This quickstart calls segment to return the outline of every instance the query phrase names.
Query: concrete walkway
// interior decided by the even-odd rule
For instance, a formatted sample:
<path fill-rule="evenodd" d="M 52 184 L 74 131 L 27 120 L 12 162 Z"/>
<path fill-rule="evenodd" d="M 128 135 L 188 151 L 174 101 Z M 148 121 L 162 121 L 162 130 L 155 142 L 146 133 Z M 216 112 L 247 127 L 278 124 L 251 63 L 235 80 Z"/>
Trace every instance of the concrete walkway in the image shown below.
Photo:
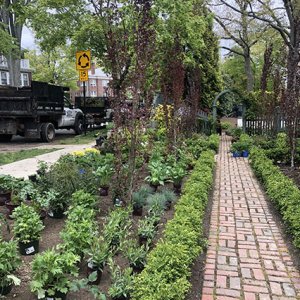
<path fill-rule="evenodd" d="M 216 300 L 236 299 L 255 300 L 300 299 L 300 275 L 294 266 L 286 245 L 269 209 L 265 198 L 252 172 L 247 159 L 241 158 L 232 158 L 228 151 L 230 147 L 229 137 L 223 136 L 217 163 L 217 169 L 209 238 L 209 248 L 207 254 L 202 295 L 202 300 Z"/>
<path fill-rule="evenodd" d="M 52 164 L 58 160 L 60 156 L 70 153 L 77 150 L 82 150 L 86 148 L 89 148 L 95 145 L 94 141 L 93 143 L 86 145 L 72 145 L 62 146 L 65 148 L 53 152 L 37 156 L 36 157 L 17 161 L 13 163 L 0 166 L 0 174 L 11 175 L 15 177 L 23 178 L 27 179 L 29 175 L 35 174 L 38 168 L 39 161 L 44 161 L 50 164 Z"/>

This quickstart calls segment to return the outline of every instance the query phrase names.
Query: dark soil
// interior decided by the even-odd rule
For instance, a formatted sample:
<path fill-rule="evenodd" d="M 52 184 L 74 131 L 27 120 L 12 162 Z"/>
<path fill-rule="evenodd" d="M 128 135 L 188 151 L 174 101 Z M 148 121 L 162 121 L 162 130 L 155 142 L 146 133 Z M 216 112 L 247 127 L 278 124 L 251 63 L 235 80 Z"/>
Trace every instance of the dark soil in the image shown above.
<path fill-rule="evenodd" d="M 22 264 L 15 274 L 19 278 L 21 279 L 21 285 L 13 287 L 12 292 L 4 298 L 11 300 L 15 299 L 22 300 L 33 300 L 38 298 L 35 295 L 31 293 L 29 285 L 31 280 L 31 263 L 35 256 L 22 256 Z M 40 253 L 47 249 L 54 247 L 61 242 L 59 234 L 64 227 L 65 219 L 52 219 L 48 217 L 45 220 L 45 228 L 42 233 L 42 237 L 40 243 Z M 99 212 L 97 219 L 99 224 L 100 232 L 106 217 L 113 208 L 113 204 L 110 192 L 109 195 L 105 197 L 100 197 L 99 206 Z M 174 205 L 172 205 L 171 209 L 165 212 L 161 219 L 155 239 L 152 246 L 154 247 L 157 241 L 163 236 L 163 232 L 165 225 L 168 220 L 173 218 L 174 212 Z M 100 290 L 106 293 L 111 283 L 110 278 L 110 271 L 108 266 L 105 266 L 101 280 L 98 286 Z M 75 293 L 68 293 L 67 299 L 72 300 L 91 300 L 95 299 L 87 290 L 82 290 Z M 134 216 L 133 215 L 130 236 L 137 238 L 137 226 L 138 220 L 146 215 L 146 210 L 144 209 L 142 217 Z M 114 258 L 115 262 L 123 269 L 129 266 L 127 259 L 126 260 L 120 252 Z M 86 262 L 83 261 L 80 265 L 80 278 L 85 278 L 87 273 L 87 267 Z M 138 176 L 137 185 L 142 185 L 144 182 L 145 175 L 144 171 Z M 2 234 L 4 240 L 8 240 L 12 238 L 12 233 L 8 234 L 4 227 Z M 0 213 L 6 213 L 6 210 L 5 206 L 0 206 Z M 12 229 L 13 220 L 8 220 L 9 223 Z M 171 190 L 171 185 L 167 185 Z"/>

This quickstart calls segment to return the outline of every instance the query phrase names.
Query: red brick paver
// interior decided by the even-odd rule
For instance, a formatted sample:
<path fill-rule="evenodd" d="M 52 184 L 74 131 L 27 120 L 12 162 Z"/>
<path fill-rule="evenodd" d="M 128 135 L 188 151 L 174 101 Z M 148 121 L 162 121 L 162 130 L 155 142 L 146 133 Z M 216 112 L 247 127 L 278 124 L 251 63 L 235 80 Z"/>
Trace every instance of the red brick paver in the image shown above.
<path fill-rule="evenodd" d="M 266 200 L 252 172 L 247 159 L 241 158 L 234 158 L 228 153 L 230 146 L 229 137 L 223 136 L 218 159 L 209 238 L 209 245 L 204 273 L 204 280 L 202 294 L 202 299 L 240 299 L 251 300 L 300 299 L 300 273 L 295 269 L 290 255 L 280 232 L 268 208 Z"/>

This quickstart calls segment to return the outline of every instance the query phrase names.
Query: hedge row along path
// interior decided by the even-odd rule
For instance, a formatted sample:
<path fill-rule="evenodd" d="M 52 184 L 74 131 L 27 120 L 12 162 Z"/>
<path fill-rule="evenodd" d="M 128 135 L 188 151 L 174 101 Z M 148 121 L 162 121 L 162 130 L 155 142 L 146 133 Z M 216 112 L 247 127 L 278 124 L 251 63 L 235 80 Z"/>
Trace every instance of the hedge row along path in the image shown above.
<path fill-rule="evenodd" d="M 300 274 L 293 265 L 292 259 L 278 227 L 277 226 L 268 207 L 267 202 L 261 189 L 251 170 L 247 159 L 241 158 L 232 158 L 229 152 L 230 146 L 230 139 L 226 136 L 222 136 L 216 171 L 216 178 L 209 236 L 209 246 L 206 261 L 202 294 L 202 300 L 216 300 L 234 299 L 255 300 L 300 299 Z"/>

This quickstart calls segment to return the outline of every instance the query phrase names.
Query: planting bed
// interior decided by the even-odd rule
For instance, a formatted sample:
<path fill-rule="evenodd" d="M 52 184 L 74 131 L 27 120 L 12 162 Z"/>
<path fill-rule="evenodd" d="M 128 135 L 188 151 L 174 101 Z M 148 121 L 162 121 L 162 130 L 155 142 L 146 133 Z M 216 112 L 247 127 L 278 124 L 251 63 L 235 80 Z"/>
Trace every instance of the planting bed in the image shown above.
<path fill-rule="evenodd" d="M 22 199 L 23 204 L 16 209 L 11 218 L 7 220 L 12 230 L 8 233 L 5 226 L 1 226 L 3 241 L 15 240 L 26 244 L 39 240 L 39 254 L 20 257 L 22 261 L 19 268 L 14 268 L 11 273 L 21 280 L 20 285 L 13 286 L 12 290 L 5 299 L 31 300 L 50 296 L 54 291 L 67 292 L 67 299 L 95 299 L 92 293 L 98 293 L 98 299 L 116 300 L 121 299 L 143 299 L 133 293 L 138 290 L 139 282 L 144 274 L 153 267 L 153 261 L 160 251 L 172 254 L 175 247 L 183 262 L 187 257 L 186 266 L 179 273 L 180 280 L 176 283 L 177 289 L 181 289 L 180 282 L 184 282 L 183 296 L 190 286 L 188 281 L 193 262 L 202 249 L 203 236 L 201 234 L 201 226 L 207 201 L 207 193 L 212 183 L 213 151 L 207 149 L 217 149 L 218 137 L 211 138 L 195 136 L 182 144 L 184 148 L 178 152 L 179 158 L 173 155 L 168 155 L 164 142 L 157 141 L 151 150 L 149 162 L 144 153 L 136 159 L 139 165 L 136 169 L 131 202 L 115 193 L 122 190 L 127 182 L 120 186 L 114 169 L 117 165 L 113 154 L 100 154 L 96 149 L 89 149 L 64 156 L 54 165 L 49 167 L 41 163 L 36 182 L 24 181 L 4 177 L 0 179 L 1 190 L 11 185 L 13 192 L 11 201 L 16 202 Z M 62 209 L 66 212 L 61 219 L 46 217 L 43 225 L 39 219 L 40 209 L 46 209 L 50 215 Z M 87 266 L 90 258 L 90 266 L 98 266 L 95 272 L 87 280 Z M 100 196 L 99 187 L 110 186 L 108 196 Z M 88 284 L 88 280 L 95 280 L 97 273 L 102 279 L 96 285 Z M 28 227 L 31 218 L 38 218 L 34 226 Z M 6 215 L 6 206 L 0 206 L 0 214 Z M 182 190 L 182 195 L 178 195 L 182 180 L 186 182 Z M 142 215 L 134 215 L 132 211 L 138 212 L 141 206 L 143 210 Z M 57 283 L 54 289 L 52 282 L 54 277 Z M 169 245 L 165 251 L 164 241 Z"/>

